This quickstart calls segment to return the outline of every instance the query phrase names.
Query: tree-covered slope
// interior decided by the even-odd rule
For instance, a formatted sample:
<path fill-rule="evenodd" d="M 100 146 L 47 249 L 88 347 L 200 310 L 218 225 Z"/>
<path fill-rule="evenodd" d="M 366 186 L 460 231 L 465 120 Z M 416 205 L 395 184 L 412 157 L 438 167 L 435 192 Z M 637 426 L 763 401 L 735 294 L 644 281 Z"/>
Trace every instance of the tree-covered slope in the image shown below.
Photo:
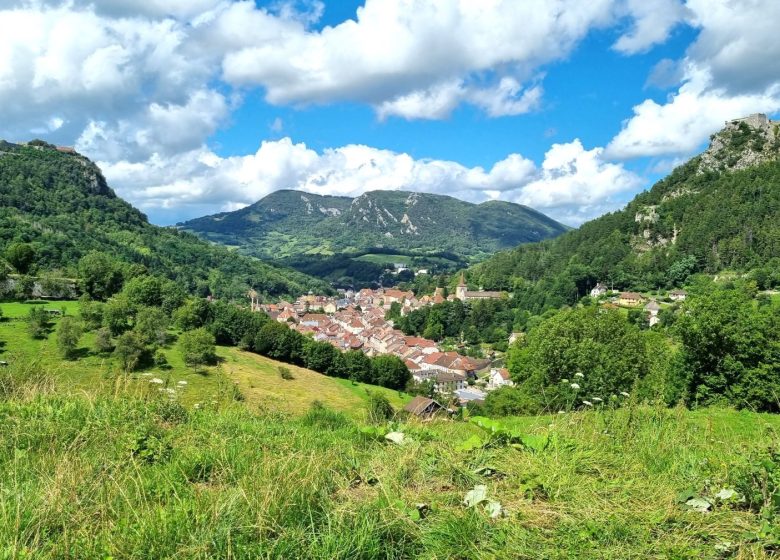
<path fill-rule="evenodd" d="M 15 243 L 28 243 L 35 251 L 32 273 L 58 269 L 65 275 L 75 277 L 78 260 L 91 251 L 105 252 L 120 261 L 143 266 L 150 272 L 177 280 L 191 291 L 220 288 L 225 292 L 239 292 L 251 286 L 268 295 L 295 294 L 314 288 L 325 288 L 320 282 L 291 270 L 274 267 L 211 245 L 190 234 L 149 224 L 144 215 L 116 195 L 108 186 L 98 167 L 81 155 L 59 151 L 53 146 L 40 142 L 18 145 L 1 142 L 0 147 L 0 253 Z"/>
<path fill-rule="evenodd" d="M 406 250 L 448 252 L 468 257 L 478 257 L 520 244 L 553 237 L 567 230 L 565 226 L 530 208 L 508 202 L 488 202 L 477 205 L 446 196 L 398 191 L 372 191 L 356 198 L 321 196 L 293 190 L 282 190 L 271 194 L 249 207 L 233 212 L 204 217 L 180 224 L 181 228 L 217 242 L 239 246 L 243 252 L 261 257 L 282 258 L 306 253 L 329 254 L 378 247 Z"/>
<path fill-rule="evenodd" d="M 640 194 L 622 210 L 601 217 L 555 239 L 500 253 L 469 270 L 470 281 L 490 289 L 516 289 L 526 308 L 538 310 L 571 302 L 599 281 L 613 285 L 617 289 L 644 289 L 679 286 L 689 274 L 697 272 L 715 273 L 725 270 L 747 271 L 769 266 L 780 256 L 780 141 L 777 124 L 768 121 L 762 124 L 732 123 L 715 136 L 707 151 L 679 167 L 649 190 Z"/>

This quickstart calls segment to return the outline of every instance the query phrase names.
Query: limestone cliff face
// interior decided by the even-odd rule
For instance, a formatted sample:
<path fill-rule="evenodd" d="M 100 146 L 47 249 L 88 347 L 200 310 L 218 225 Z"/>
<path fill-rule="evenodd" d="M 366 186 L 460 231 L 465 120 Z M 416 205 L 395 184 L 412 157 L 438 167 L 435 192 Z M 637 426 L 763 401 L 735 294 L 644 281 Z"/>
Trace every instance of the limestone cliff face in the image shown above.
<path fill-rule="evenodd" d="M 765 114 L 755 114 L 747 117 L 728 121 L 722 130 L 712 136 L 710 145 L 705 152 L 701 154 L 698 172 L 715 171 L 738 170 L 755 166 L 765 162 L 777 159 L 780 155 L 780 122 L 769 120 Z"/>
<path fill-rule="evenodd" d="M 726 122 L 724 128 L 711 136 L 711 143 L 705 151 L 686 164 L 701 180 L 706 173 L 734 172 L 758 166 L 764 163 L 780 159 L 780 122 L 769 120 L 765 114 L 755 114 Z M 637 204 L 634 208 L 635 230 L 631 237 L 631 246 L 637 254 L 642 254 L 658 248 L 670 248 L 675 245 L 682 230 L 681 224 L 685 216 L 675 215 L 674 208 L 678 208 L 677 199 L 701 195 L 703 191 L 697 181 L 684 181 L 676 183 L 666 190 L 650 204 Z"/>

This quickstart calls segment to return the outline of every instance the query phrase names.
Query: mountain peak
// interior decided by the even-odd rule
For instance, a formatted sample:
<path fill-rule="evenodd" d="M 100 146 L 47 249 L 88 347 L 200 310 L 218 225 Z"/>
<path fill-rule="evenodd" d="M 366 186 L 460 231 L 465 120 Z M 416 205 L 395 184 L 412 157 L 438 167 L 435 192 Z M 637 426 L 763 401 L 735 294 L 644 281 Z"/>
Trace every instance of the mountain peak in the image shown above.
<path fill-rule="evenodd" d="M 256 203 L 239 211 L 194 219 L 179 225 L 210 240 L 241 246 L 244 251 L 259 257 L 281 258 L 306 253 L 328 254 L 361 250 L 374 247 L 391 248 L 401 250 L 446 251 L 468 257 L 482 255 L 523 243 L 541 240 L 568 231 L 567 227 L 538 212 L 513 203 L 478 205 L 446 195 L 398 190 L 376 190 L 366 192 L 355 198 L 314 194 L 302 191 L 286 190 L 270 194 Z"/>
<path fill-rule="evenodd" d="M 727 121 L 723 129 L 712 136 L 710 145 L 701 155 L 697 172 L 736 170 L 752 167 L 768 161 L 776 160 L 780 155 L 780 122 L 770 120 L 766 114 L 756 113 L 748 116 Z"/>

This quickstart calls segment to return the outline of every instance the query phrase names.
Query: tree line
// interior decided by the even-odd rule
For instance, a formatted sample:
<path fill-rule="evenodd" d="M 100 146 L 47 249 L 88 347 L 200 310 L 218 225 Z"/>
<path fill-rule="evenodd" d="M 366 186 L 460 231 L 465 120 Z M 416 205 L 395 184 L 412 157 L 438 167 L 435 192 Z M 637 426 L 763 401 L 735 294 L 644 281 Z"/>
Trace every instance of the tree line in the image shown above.
<path fill-rule="evenodd" d="M 401 358 L 387 355 L 370 357 L 359 351 L 342 352 L 329 343 L 317 341 L 271 319 L 263 313 L 254 312 L 226 301 L 212 301 L 187 295 L 181 286 L 169 279 L 150 275 L 137 276 L 125 281 L 118 292 L 116 277 L 111 267 L 91 266 L 83 278 L 85 292 L 79 300 L 79 322 L 71 317 L 63 317 L 59 322 L 57 332 L 59 345 L 64 357 L 72 358 L 83 332 L 94 332 L 94 349 L 97 353 L 114 356 L 122 369 L 130 371 L 150 366 L 167 367 L 167 360 L 161 349 L 173 343 L 172 329 L 180 331 L 178 346 L 187 365 L 195 367 L 217 363 L 216 344 L 234 346 L 280 361 L 308 368 L 323 374 L 400 390 L 405 388 L 412 376 Z M 30 336 L 41 339 L 49 335 L 51 325 L 49 315 L 43 308 L 33 307 L 27 319 Z"/>
<path fill-rule="evenodd" d="M 489 393 L 483 411 L 495 415 L 548 413 L 613 404 L 629 397 L 642 401 L 662 402 L 670 406 L 681 403 L 689 407 L 721 405 L 780 413 L 780 302 L 758 292 L 755 282 L 745 280 L 718 283 L 702 279 L 691 287 L 687 301 L 666 308 L 659 326 L 652 329 L 642 328 L 619 310 L 604 308 L 592 303 L 558 310 L 529 329 L 526 336 L 509 349 L 506 363 L 516 386 Z"/>

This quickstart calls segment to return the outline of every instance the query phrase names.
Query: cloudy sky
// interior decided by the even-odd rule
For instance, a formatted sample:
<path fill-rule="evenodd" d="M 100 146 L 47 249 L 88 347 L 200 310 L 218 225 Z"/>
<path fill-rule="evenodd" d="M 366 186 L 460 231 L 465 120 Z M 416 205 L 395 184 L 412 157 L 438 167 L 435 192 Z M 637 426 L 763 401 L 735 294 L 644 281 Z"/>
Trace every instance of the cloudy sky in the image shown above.
<path fill-rule="evenodd" d="M 264 2 L 220 0 L 0 0 L 0 138 L 20 141 L 37 137 L 76 148 L 99 163 L 116 191 L 161 224 L 244 206 L 279 188 L 298 188 L 322 194 L 356 195 L 374 189 L 406 189 L 447 194 L 476 202 L 497 198 L 529 205 L 573 226 L 618 207 L 700 149 L 725 120 L 755 112 L 780 112 L 780 41 L 776 40 L 780 3 L 776 0 L 278 0 Z"/>

